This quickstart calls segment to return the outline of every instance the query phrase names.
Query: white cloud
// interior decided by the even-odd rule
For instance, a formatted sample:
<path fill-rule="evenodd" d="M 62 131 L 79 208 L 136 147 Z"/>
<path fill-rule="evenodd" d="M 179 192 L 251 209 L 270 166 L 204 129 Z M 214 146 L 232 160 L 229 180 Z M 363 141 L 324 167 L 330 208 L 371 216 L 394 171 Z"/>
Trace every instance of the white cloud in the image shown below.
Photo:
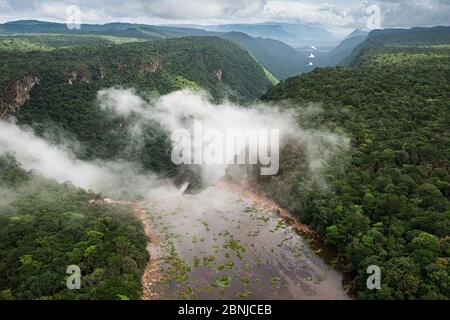
<path fill-rule="evenodd" d="M 286 107 L 282 109 L 276 106 L 260 103 L 244 107 L 226 101 L 217 105 L 211 102 L 206 92 L 194 92 L 187 90 L 178 91 L 153 99 L 148 103 L 136 95 L 134 89 L 111 88 L 99 91 L 97 97 L 102 108 L 125 116 L 136 113 L 143 124 L 154 119 L 171 133 L 179 129 L 192 129 L 192 122 L 186 119 L 201 121 L 205 130 L 212 129 L 225 133 L 228 129 L 278 130 L 280 134 L 280 148 L 293 141 L 303 148 L 308 158 L 308 164 L 312 173 L 314 173 L 318 181 L 321 179 L 321 174 L 328 159 L 338 151 L 348 148 L 348 140 L 344 137 L 326 130 L 310 130 L 299 127 L 296 118 L 301 117 L 306 118 L 308 114 L 320 112 L 320 108 L 314 105 L 305 106 L 298 111 Z M 227 165 L 203 166 L 204 179 L 211 183 L 224 175 Z M 133 128 L 133 134 L 140 133 L 139 128 Z M 235 150 L 237 156 L 241 150 Z M 230 145 L 225 149 L 229 149 Z"/>
<path fill-rule="evenodd" d="M 224 131 L 228 129 L 278 129 L 280 133 L 280 148 L 287 143 L 299 145 L 307 157 L 306 161 L 317 182 L 322 183 L 322 172 L 328 160 L 337 153 L 348 149 L 348 139 L 335 133 L 324 130 L 302 129 L 296 122 L 297 117 L 310 118 L 321 111 L 314 105 L 305 106 L 298 113 L 286 108 L 281 109 L 275 106 L 262 104 L 243 107 L 226 101 L 217 106 L 211 103 L 206 93 L 193 92 L 186 90 L 171 93 L 146 102 L 131 89 L 110 88 L 98 92 L 98 101 L 101 107 L 124 116 L 135 114 L 140 116 L 142 125 L 154 119 L 170 132 L 183 128 L 189 129 L 192 125 L 186 119 L 201 121 L 205 130 L 210 129 Z M 77 186 L 114 196 L 129 195 L 146 195 L 161 191 L 178 194 L 178 191 L 169 180 L 159 178 L 154 174 L 148 172 L 144 173 L 138 164 L 122 161 L 84 161 L 77 158 L 69 147 L 53 144 L 42 138 L 35 135 L 31 129 L 17 126 L 13 121 L 0 121 L 0 154 L 8 153 L 14 155 L 23 168 L 36 171 L 49 178 L 62 182 L 70 181 Z M 226 165 L 202 165 L 204 182 L 214 183 L 225 174 Z M 133 141 L 143 137 L 137 129 Z"/>
<path fill-rule="evenodd" d="M 66 9 L 68 5 L 77 5 L 82 9 L 82 22 L 101 23 L 115 21 L 121 21 L 140 22 L 152 24 L 176 22 L 201 22 L 224 21 L 232 19 L 250 19 L 254 16 L 259 16 L 267 0 L 146 0 L 130 0 L 126 1 L 118 0 L 77 0 L 42 1 L 32 0 L 1 0 L 6 6 L 2 16 L 26 19 L 51 19 L 55 21 L 65 21 Z"/>
<path fill-rule="evenodd" d="M 450 25 L 450 0 L 428 0 L 414 1 L 400 0 L 396 1 L 382 0 L 380 2 L 382 17 L 382 27 L 399 27 L 422 26 L 445 25 Z"/>
<path fill-rule="evenodd" d="M 47 0 L 43 1 L 33 0 L 0 0 L 0 20 L 29 19 L 38 19 L 64 22 L 66 18 L 66 6 L 71 5 L 79 5 L 82 11 L 82 21 L 90 23 L 102 23 L 116 21 L 137 22 L 151 24 L 174 23 L 193 23 L 204 24 L 241 22 L 246 23 L 271 21 L 275 20 L 280 21 L 302 22 L 322 25 L 329 28 L 342 27 L 362 27 L 366 26 L 367 14 L 365 10 L 369 4 L 380 4 L 383 19 L 382 23 L 383 27 L 413 26 L 422 25 L 450 24 L 450 0 L 382 0 L 378 1 L 348 0 L 329 0 L 322 2 L 310 0 L 160 0 Z"/>
<path fill-rule="evenodd" d="M 269 19 L 278 19 L 294 21 L 300 21 L 306 23 L 323 25 L 328 26 L 344 26 L 352 23 L 353 19 L 348 8 L 325 4 L 316 4 L 300 2 L 286 1 L 279 1 L 277 0 L 268 2 L 264 8 L 262 15 Z"/>
<path fill-rule="evenodd" d="M 198 19 L 208 19 L 212 18 L 219 19 L 226 19 L 231 16 L 245 18 L 255 14 L 259 14 L 263 7 L 265 2 L 264 0 L 234 0 L 222 1 L 200 0 L 195 1 L 177 0 L 163 0 L 154 2 L 148 6 L 150 15 L 154 16 L 171 19 L 187 20 Z"/>
<path fill-rule="evenodd" d="M 154 174 L 148 173 L 144 174 L 136 164 L 122 161 L 83 161 L 77 158 L 70 149 L 60 145 L 52 144 L 44 139 L 36 136 L 31 129 L 25 129 L 18 126 L 14 123 L 0 120 L 0 154 L 8 153 L 13 155 L 24 169 L 34 171 L 62 183 L 68 181 L 79 187 L 116 196 L 135 194 L 145 195 L 152 191 L 160 190 L 160 189 L 176 191 L 175 187 L 168 181 L 159 179 Z"/>

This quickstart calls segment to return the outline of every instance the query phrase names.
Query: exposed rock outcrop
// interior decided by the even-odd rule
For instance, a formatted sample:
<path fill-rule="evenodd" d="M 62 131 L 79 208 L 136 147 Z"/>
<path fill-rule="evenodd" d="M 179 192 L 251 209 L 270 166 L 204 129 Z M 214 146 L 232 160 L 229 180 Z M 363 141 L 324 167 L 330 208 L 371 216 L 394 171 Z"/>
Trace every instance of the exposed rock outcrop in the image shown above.
<path fill-rule="evenodd" d="M 107 73 L 105 69 L 100 69 L 99 71 L 100 79 L 104 79 L 106 77 Z"/>
<path fill-rule="evenodd" d="M 72 71 L 68 73 L 67 74 L 68 78 L 69 76 L 68 83 L 71 85 L 76 82 L 90 83 L 89 79 L 82 73 L 77 71 Z"/>
<path fill-rule="evenodd" d="M 117 66 L 117 70 L 121 71 L 121 72 L 125 71 L 125 68 L 126 70 L 128 66 L 125 64 L 118 64 Z"/>
<path fill-rule="evenodd" d="M 0 97 L 0 119 L 4 120 L 12 113 L 25 104 L 26 101 L 30 99 L 30 92 L 32 88 L 36 85 L 40 83 L 40 78 L 34 75 L 27 73 L 23 78 L 12 83 L 6 87 L 4 91 Z"/>
<path fill-rule="evenodd" d="M 161 65 L 158 60 L 150 64 L 145 66 L 141 66 L 139 69 L 139 72 L 142 73 L 154 73 L 161 69 Z"/>
<path fill-rule="evenodd" d="M 155 63 L 153 63 L 145 68 L 146 73 L 147 72 L 151 72 L 150 73 L 156 72 L 157 69 L 158 71 L 159 63 L 157 60 Z"/>
<path fill-rule="evenodd" d="M 223 80 L 222 79 L 223 71 L 220 69 L 216 69 L 214 72 L 215 78 L 219 81 Z"/>

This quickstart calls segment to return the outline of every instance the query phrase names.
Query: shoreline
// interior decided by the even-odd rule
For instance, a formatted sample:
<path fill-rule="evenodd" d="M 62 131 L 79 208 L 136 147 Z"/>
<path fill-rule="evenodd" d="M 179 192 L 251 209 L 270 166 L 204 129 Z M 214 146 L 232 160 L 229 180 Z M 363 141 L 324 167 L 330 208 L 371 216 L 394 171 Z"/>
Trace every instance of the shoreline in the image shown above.
<path fill-rule="evenodd" d="M 141 300 L 155 300 L 159 298 L 159 295 L 155 289 L 156 285 L 161 281 L 162 277 L 159 271 L 159 265 L 158 260 L 160 259 L 155 258 L 155 250 L 151 250 L 159 246 L 160 241 L 159 237 L 151 228 L 146 217 L 145 210 L 141 201 L 136 203 L 132 203 L 131 206 L 136 217 L 140 220 L 144 227 L 144 232 L 147 238 L 147 250 L 150 256 L 141 278 L 142 290 Z"/>

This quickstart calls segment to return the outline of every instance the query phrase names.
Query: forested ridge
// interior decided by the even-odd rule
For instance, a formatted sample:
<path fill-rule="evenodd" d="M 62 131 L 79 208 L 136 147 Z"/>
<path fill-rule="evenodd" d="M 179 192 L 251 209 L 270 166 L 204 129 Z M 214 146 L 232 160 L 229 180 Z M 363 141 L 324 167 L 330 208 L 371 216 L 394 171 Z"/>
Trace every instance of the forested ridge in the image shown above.
<path fill-rule="evenodd" d="M 282 167 L 279 176 L 264 180 L 259 178 L 259 187 L 309 224 L 332 246 L 338 248 L 346 265 L 345 270 L 355 276 L 353 283 L 359 298 L 380 299 L 448 299 L 450 295 L 450 136 L 449 132 L 450 114 L 450 46 L 441 43 L 433 46 L 406 46 L 403 41 L 403 47 L 369 46 L 362 50 L 351 63 L 351 68 L 330 68 L 316 69 L 311 73 L 286 80 L 263 96 L 263 100 L 289 100 L 290 104 L 301 105 L 311 101 L 320 103 L 323 110 L 313 121 L 300 121 L 301 125 L 318 129 L 326 128 L 346 133 L 352 142 L 348 162 L 342 158 L 331 163 L 325 174 L 328 191 L 318 185 L 302 164 L 302 156 L 294 152 L 285 151 L 280 162 Z M 383 273 L 381 290 L 366 289 L 367 269 L 369 265 L 378 265 Z"/>
<path fill-rule="evenodd" d="M 21 79 L 27 72 L 39 76 L 49 84 L 65 85 L 69 79 L 72 71 L 78 72 L 85 82 L 89 81 L 98 87 L 112 85 L 124 85 L 133 86 L 148 93 L 163 94 L 187 85 L 183 82 L 193 82 L 198 86 L 209 91 L 216 98 L 229 98 L 242 101 L 258 98 L 271 84 L 263 70 L 246 51 L 226 40 L 213 37 L 194 37 L 142 42 L 132 42 L 121 45 L 109 45 L 98 39 L 100 45 L 89 45 L 89 37 L 73 37 L 55 36 L 57 39 L 45 36 L 26 43 L 35 43 L 38 47 L 33 51 L 25 50 L 7 50 L 15 45 L 20 38 L 2 40 L 6 50 L 0 50 L 1 71 L 0 90 L 4 91 L 9 82 Z M 39 46 L 59 46 L 63 40 L 74 43 L 71 47 L 57 50 L 39 50 Z M 223 76 L 219 81 L 214 74 L 217 69 L 223 70 Z"/>
<path fill-rule="evenodd" d="M 100 199 L 100 195 L 85 191 L 68 183 L 61 184 L 22 169 L 11 155 L 0 155 L 0 193 L 2 197 L 0 205 L 0 299 L 139 299 L 141 294 L 140 278 L 149 258 L 146 249 L 147 240 L 141 222 L 133 216 L 131 209 L 124 206 L 102 204 L 91 200 Z M 66 282 L 71 273 L 67 273 L 67 268 L 72 265 L 78 266 L 82 272 L 82 284 L 80 290 L 69 290 L 66 286 Z"/>

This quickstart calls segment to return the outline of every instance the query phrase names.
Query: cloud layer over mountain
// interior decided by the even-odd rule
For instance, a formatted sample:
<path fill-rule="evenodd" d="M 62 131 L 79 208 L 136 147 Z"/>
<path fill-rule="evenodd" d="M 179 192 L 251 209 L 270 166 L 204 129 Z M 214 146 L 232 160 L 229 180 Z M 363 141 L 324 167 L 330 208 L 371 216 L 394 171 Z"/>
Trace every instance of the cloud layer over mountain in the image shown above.
<path fill-rule="evenodd" d="M 0 0 L 0 21 L 7 21 L 21 19 L 41 19 L 63 21 L 67 14 L 67 6 L 72 5 L 78 5 L 82 11 L 82 22 L 101 23 L 115 21 L 124 21 L 154 24 L 169 23 L 195 23 L 206 24 L 213 23 L 283 21 L 317 24 L 330 28 L 362 28 L 366 26 L 368 17 L 367 8 L 373 5 L 379 5 L 381 16 L 381 27 L 405 27 L 421 25 L 426 26 L 442 24 L 446 25 L 450 24 L 450 0 L 390 0 L 372 1 L 350 0 L 331 0 L 319 3 L 311 0 L 167 0 L 130 0 L 126 1 L 112 0 L 47 0 L 43 1 L 33 0 Z"/>

